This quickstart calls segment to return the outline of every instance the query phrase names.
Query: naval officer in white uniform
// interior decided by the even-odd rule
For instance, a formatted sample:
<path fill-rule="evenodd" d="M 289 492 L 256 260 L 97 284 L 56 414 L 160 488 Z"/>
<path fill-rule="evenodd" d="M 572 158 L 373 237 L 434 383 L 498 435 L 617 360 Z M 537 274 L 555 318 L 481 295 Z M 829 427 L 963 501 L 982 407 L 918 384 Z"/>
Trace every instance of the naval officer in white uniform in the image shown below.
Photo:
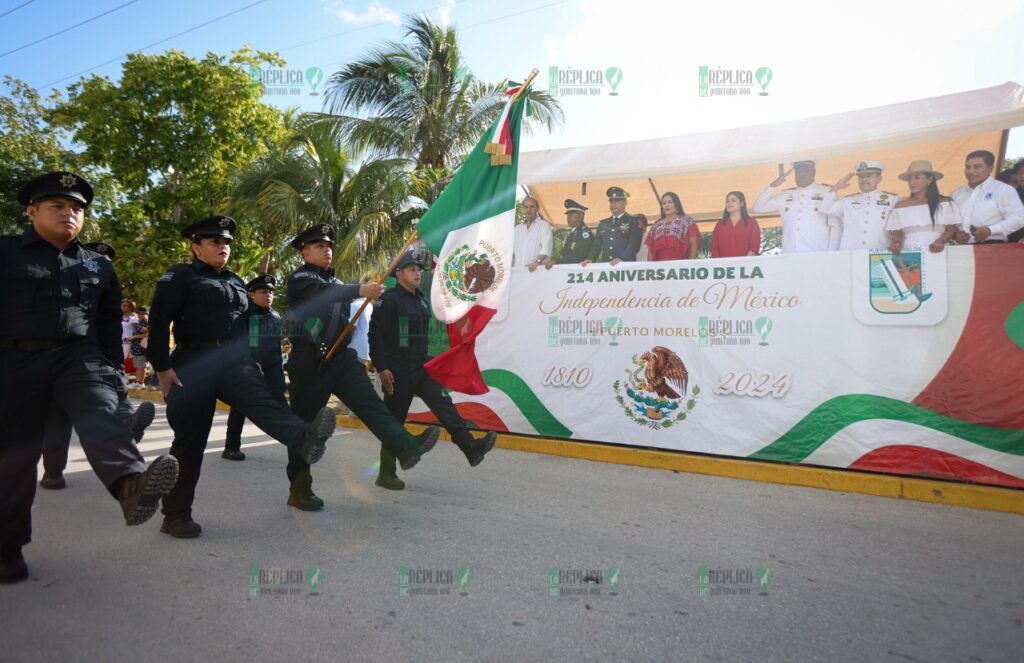
<path fill-rule="evenodd" d="M 778 193 L 778 187 L 785 182 L 788 173 L 782 175 L 770 184 L 759 196 L 753 206 L 753 212 L 764 214 L 776 213 L 780 215 L 783 229 L 782 253 L 791 253 L 829 250 L 830 227 L 822 206 L 825 195 L 831 191 L 831 186 L 814 182 L 816 172 L 814 160 L 793 161 L 791 170 L 795 175 L 795 186 Z"/>
<path fill-rule="evenodd" d="M 830 250 L 886 250 L 890 245 L 890 233 L 886 227 L 887 218 L 899 199 L 897 194 L 878 190 L 884 168 L 882 163 L 875 161 L 862 161 L 855 166 L 855 172 L 851 172 L 835 184 L 822 202 L 820 209 L 828 215 L 832 230 L 830 240 Z M 860 193 L 840 198 L 838 192 L 847 187 L 854 176 L 858 179 Z"/>

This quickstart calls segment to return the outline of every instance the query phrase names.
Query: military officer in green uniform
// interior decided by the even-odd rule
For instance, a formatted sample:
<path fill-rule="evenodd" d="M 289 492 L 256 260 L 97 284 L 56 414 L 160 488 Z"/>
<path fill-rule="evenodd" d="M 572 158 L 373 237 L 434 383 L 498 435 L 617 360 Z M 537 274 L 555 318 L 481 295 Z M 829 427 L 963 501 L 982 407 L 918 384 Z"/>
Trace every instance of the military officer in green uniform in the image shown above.
<path fill-rule="evenodd" d="M 600 221 L 597 227 L 597 239 L 588 258 L 580 263 L 583 267 L 592 262 L 609 262 L 612 266 L 624 261 L 635 261 L 640 248 L 646 225 L 646 218 L 642 215 L 633 215 L 626 213 L 626 202 L 629 195 L 623 188 L 614 186 L 607 189 L 606 194 L 608 198 L 611 216 Z"/>
<path fill-rule="evenodd" d="M 556 262 L 554 258 L 548 260 L 545 267 L 549 269 L 556 264 L 578 264 L 588 260 L 597 241 L 597 234 L 587 227 L 584 221 L 585 212 L 589 209 L 572 199 L 566 199 L 564 203 L 568 223 L 570 230 L 564 239 L 560 259 Z"/>

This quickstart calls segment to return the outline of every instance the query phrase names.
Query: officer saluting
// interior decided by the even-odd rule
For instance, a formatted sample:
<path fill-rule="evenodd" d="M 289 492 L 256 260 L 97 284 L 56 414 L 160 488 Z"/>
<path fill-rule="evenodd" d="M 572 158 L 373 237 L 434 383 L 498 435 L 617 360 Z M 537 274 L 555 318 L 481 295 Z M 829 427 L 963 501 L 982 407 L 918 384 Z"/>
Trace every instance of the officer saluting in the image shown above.
<path fill-rule="evenodd" d="M 0 583 L 24 580 L 29 573 L 20 549 L 31 540 L 31 512 L 45 420 L 52 403 L 64 410 L 77 430 L 90 464 L 113 496 L 120 501 L 128 526 L 147 521 L 155 512 L 160 498 L 174 485 L 178 471 L 176 459 L 162 455 L 147 468 L 126 426 L 117 414 L 118 390 L 123 387 L 120 317 L 121 290 L 113 265 L 99 254 L 85 248 L 76 239 L 84 224 L 84 211 L 94 196 L 90 184 L 71 172 L 54 172 L 33 179 L 20 190 L 18 198 L 32 223 L 20 236 L 0 237 L 0 312 L 0 449 Z"/>
<path fill-rule="evenodd" d="M 781 175 L 762 192 L 754 203 L 753 211 L 757 213 L 778 213 L 781 218 L 783 231 L 782 253 L 825 251 L 830 249 L 830 232 L 834 232 L 829 223 L 823 207 L 824 198 L 832 189 L 827 185 L 815 182 L 816 164 L 815 160 L 799 160 L 793 162 L 791 172 L 795 173 L 795 187 L 789 188 L 777 195 L 777 189 L 786 179 L 788 173 Z"/>
<path fill-rule="evenodd" d="M 319 223 L 302 232 L 290 244 L 301 252 L 305 264 L 290 275 L 287 282 L 292 349 L 288 364 L 292 409 L 301 417 L 306 418 L 327 402 L 332 392 L 354 413 L 398 460 L 404 470 L 410 469 L 435 445 L 439 435 L 438 427 L 431 427 L 415 438 L 390 414 L 370 383 L 363 364 L 359 362 L 355 351 L 347 347 L 350 334 L 329 362 L 323 363 L 327 353 L 347 324 L 350 302 L 357 297 L 378 297 L 384 289 L 380 284 L 346 285 L 336 278 L 330 268 L 335 240 L 333 227 Z M 312 491 L 312 481 L 308 465 L 298 456 L 290 453 L 287 473 L 291 486 L 288 504 L 303 510 L 319 510 L 324 503 Z"/>
<path fill-rule="evenodd" d="M 282 318 L 272 307 L 275 291 L 276 280 L 271 274 L 264 274 L 250 281 L 246 285 L 249 297 L 253 304 L 253 310 L 248 319 L 248 343 L 252 356 L 260 369 L 271 394 L 283 404 L 287 406 L 281 348 Z M 225 447 L 221 457 L 229 460 L 240 461 L 245 460 L 245 454 L 240 449 L 242 432 L 246 415 L 236 408 L 232 408 L 228 416 Z"/>
<path fill-rule="evenodd" d="M 252 308 L 242 279 L 226 269 L 236 222 L 227 216 L 214 216 L 187 226 L 180 234 L 191 240 L 192 264 L 175 264 L 158 279 L 151 308 L 148 356 L 156 371 L 167 406 L 166 417 L 175 434 L 170 453 L 180 461 L 180 476 L 173 490 L 163 498 L 164 521 L 160 531 L 178 538 L 192 538 L 201 534 L 201 527 L 191 518 L 194 495 L 218 397 L 247 416 L 261 429 L 312 464 L 321 458 L 335 425 L 335 414 L 325 407 L 310 417 L 310 424 L 292 414 L 282 402 L 271 394 L 246 344 L 247 315 Z M 169 357 L 169 326 L 174 323 L 175 351 Z"/>
<path fill-rule="evenodd" d="M 878 190 L 878 186 L 882 178 L 883 164 L 875 161 L 862 161 L 856 165 L 855 170 L 839 180 L 823 198 L 820 210 L 828 215 L 831 228 L 830 250 L 886 250 L 890 245 L 890 233 L 886 227 L 887 218 L 900 198 L 897 194 Z M 840 199 L 837 192 L 847 187 L 854 175 L 858 178 L 860 192 Z"/>
<path fill-rule="evenodd" d="M 629 195 L 625 190 L 619 187 L 611 187 L 606 190 L 611 216 L 600 221 L 597 228 L 597 239 L 588 258 L 581 261 L 580 265 L 585 266 L 592 262 L 609 262 L 612 266 L 624 261 L 635 261 L 640 248 L 646 224 L 646 217 L 639 215 L 630 215 L 625 212 L 626 202 Z"/>
<path fill-rule="evenodd" d="M 587 227 L 584 222 L 585 213 L 588 208 L 571 199 L 565 199 L 564 204 L 568 223 L 570 230 L 564 240 L 560 258 L 557 264 L 574 264 L 581 263 L 589 258 L 597 241 L 597 235 Z M 556 263 L 553 258 L 546 262 L 546 268 L 550 269 Z"/>
<path fill-rule="evenodd" d="M 66 469 L 72 429 L 72 424 L 66 413 L 57 404 L 51 404 L 45 427 L 43 442 L 43 458 L 44 474 L 39 483 L 41 487 L 52 490 L 66 488 L 66 483 L 62 473 Z M 118 414 L 125 422 L 136 442 L 140 442 L 146 429 L 153 421 L 155 414 L 155 405 L 149 401 L 143 401 L 136 410 L 127 396 L 126 379 L 119 393 Z M 112 262 L 116 255 L 115 249 L 105 242 L 94 242 L 82 244 L 88 249 L 100 254 Z M 125 378 L 123 371 L 119 371 L 120 377 Z"/>
<path fill-rule="evenodd" d="M 432 358 L 429 353 L 430 306 L 419 288 L 424 266 L 417 251 L 408 251 L 397 261 L 395 273 L 397 284 L 382 295 L 370 320 L 369 337 L 371 359 L 380 376 L 385 395 L 384 403 L 398 422 L 405 422 L 413 396 L 419 396 L 451 435 L 451 439 L 465 455 L 471 466 L 477 466 L 496 443 L 496 432 L 487 432 L 481 439 L 474 439 L 449 396 L 444 394 L 442 386 L 425 371 L 424 364 Z M 395 457 L 382 446 L 380 457 L 380 471 L 375 485 L 394 490 L 404 489 L 404 482 L 397 478 Z"/>

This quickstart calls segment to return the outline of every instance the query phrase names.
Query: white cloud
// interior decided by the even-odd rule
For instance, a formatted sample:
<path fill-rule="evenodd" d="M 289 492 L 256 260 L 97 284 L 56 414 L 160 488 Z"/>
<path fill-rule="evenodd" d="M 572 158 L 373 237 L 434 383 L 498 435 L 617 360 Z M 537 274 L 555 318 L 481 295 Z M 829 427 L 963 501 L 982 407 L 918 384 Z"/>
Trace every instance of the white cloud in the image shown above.
<path fill-rule="evenodd" d="M 384 21 L 396 24 L 400 23 L 400 14 L 381 4 L 378 0 L 374 0 L 360 11 L 349 7 L 355 3 L 342 0 L 333 0 L 324 4 L 325 8 L 329 13 L 333 14 L 346 23 L 359 26 Z"/>
<path fill-rule="evenodd" d="M 443 27 L 447 27 L 451 24 L 451 19 L 455 4 L 455 0 L 445 0 L 445 4 L 439 8 L 436 15 L 438 23 Z"/>

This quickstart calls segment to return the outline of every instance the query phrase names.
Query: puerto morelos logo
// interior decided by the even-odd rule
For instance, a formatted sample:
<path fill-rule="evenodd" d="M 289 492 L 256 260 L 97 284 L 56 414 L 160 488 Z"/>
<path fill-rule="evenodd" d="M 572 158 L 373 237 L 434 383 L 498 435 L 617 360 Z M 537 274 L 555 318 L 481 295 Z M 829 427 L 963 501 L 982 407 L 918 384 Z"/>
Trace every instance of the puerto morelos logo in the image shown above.
<path fill-rule="evenodd" d="M 694 409 L 701 390 L 696 384 L 690 389 L 688 398 L 689 374 L 681 358 L 674 352 L 662 346 L 657 346 L 642 354 L 632 356 L 633 368 L 625 370 L 627 378 L 613 382 L 617 403 L 621 406 L 629 419 L 635 423 L 656 430 L 670 427 L 686 419 L 689 413 Z"/>
<path fill-rule="evenodd" d="M 505 278 L 505 268 L 501 261 L 499 252 L 486 241 L 481 240 L 476 251 L 465 243 L 452 251 L 444 261 L 443 265 L 442 280 L 445 291 L 456 299 L 467 302 L 474 302 L 485 292 L 495 290 Z"/>
<path fill-rule="evenodd" d="M 921 251 L 911 251 L 898 254 L 887 252 L 872 253 L 868 256 L 870 281 L 869 298 L 872 308 L 882 314 L 909 314 L 919 309 L 932 295 L 924 292 L 925 282 Z"/>

